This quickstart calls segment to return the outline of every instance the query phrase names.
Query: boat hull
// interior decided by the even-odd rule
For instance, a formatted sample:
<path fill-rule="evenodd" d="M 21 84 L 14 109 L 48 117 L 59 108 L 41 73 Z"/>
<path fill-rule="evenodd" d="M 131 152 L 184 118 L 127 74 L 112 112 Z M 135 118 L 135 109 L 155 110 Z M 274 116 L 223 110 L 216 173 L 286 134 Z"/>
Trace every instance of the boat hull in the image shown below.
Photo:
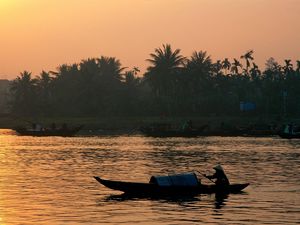
<path fill-rule="evenodd" d="M 94 177 L 97 181 L 103 185 L 108 188 L 126 193 L 126 194 L 147 196 L 166 195 L 194 195 L 201 194 L 224 193 L 238 193 L 240 192 L 249 185 L 249 183 L 241 184 L 232 184 L 225 188 L 220 188 L 215 185 L 206 185 L 200 184 L 196 186 L 160 186 L 156 184 L 152 183 L 142 183 L 130 182 L 118 181 L 106 180 L 99 177 Z"/>
<path fill-rule="evenodd" d="M 183 130 L 181 129 L 154 129 L 150 127 L 146 127 L 140 128 L 140 130 L 145 136 L 154 137 L 195 137 L 203 135 L 203 132 L 206 127 L 207 127 L 206 125 L 199 128 Z"/>
<path fill-rule="evenodd" d="M 26 136 L 62 136 L 64 137 L 73 136 L 83 127 L 81 126 L 70 129 L 54 129 L 56 130 L 51 129 L 39 130 L 41 131 L 32 130 L 24 128 L 16 128 L 15 130 L 19 135 Z"/>
<path fill-rule="evenodd" d="M 279 135 L 281 138 L 288 139 L 300 139 L 300 133 L 294 133 L 296 134 L 291 133 L 287 133 L 281 132 L 283 133 L 279 133 Z"/>

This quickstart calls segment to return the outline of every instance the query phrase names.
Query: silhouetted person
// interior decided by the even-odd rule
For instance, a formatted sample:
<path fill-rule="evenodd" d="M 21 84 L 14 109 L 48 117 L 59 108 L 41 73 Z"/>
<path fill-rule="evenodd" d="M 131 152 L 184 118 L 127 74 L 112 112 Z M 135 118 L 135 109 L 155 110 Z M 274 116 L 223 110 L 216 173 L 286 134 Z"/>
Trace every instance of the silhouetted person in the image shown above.
<path fill-rule="evenodd" d="M 191 128 L 193 127 L 192 120 L 190 120 L 187 122 L 188 124 L 189 129 L 193 129 Z"/>
<path fill-rule="evenodd" d="M 214 175 L 208 176 L 205 175 L 206 178 L 211 179 L 216 179 L 215 183 L 216 183 L 217 186 L 221 187 L 228 186 L 230 184 L 228 179 L 221 165 L 218 165 L 213 168 L 215 171 Z"/>
<path fill-rule="evenodd" d="M 185 122 L 182 127 L 182 130 L 186 131 L 187 130 L 191 130 L 192 128 L 192 122 L 193 121 L 189 120 Z"/>
<path fill-rule="evenodd" d="M 35 131 L 41 131 L 43 128 L 41 124 L 37 123 L 35 127 Z"/>
<path fill-rule="evenodd" d="M 288 127 L 289 134 L 292 134 L 293 132 L 293 124 L 289 124 Z"/>

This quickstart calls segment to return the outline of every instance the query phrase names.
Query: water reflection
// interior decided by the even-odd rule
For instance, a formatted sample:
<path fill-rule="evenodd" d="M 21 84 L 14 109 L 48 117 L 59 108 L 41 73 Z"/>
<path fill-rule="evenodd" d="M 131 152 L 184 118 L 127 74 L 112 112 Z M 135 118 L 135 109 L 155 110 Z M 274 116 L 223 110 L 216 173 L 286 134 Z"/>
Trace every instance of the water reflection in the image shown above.
<path fill-rule="evenodd" d="M 120 136 L 106 137 L 102 136 L 62 138 L 56 137 L 47 137 L 37 138 L 17 136 L 8 131 L 0 133 L 0 210 L 1 224 L 116 224 L 197 224 L 201 223 L 222 224 L 295 224 L 300 221 L 299 191 L 300 187 L 300 141 L 291 141 L 274 138 L 224 138 L 216 137 L 155 139 L 136 136 Z M 232 183 L 252 183 L 245 191 L 247 194 L 232 194 L 228 196 L 202 195 L 181 198 L 129 198 L 125 196 L 111 196 L 111 190 L 101 186 L 94 180 L 92 176 L 102 176 L 109 179 L 148 182 L 150 177 L 154 175 L 200 170 L 204 172 L 211 169 L 218 161 L 222 163 L 229 178 Z"/>
<path fill-rule="evenodd" d="M 104 201 L 109 201 L 107 202 L 115 201 L 120 202 L 125 201 L 129 201 L 136 200 L 134 201 L 141 200 L 145 200 L 166 202 L 172 203 L 176 203 L 180 205 L 182 205 L 185 203 L 189 203 L 199 201 L 201 200 L 200 195 L 196 196 L 187 196 L 189 195 L 181 196 L 139 196 L 124 194 L 120 194 L 118 195 L 111 195 L 105 198 L 104 197 Z"/>
<path fill-rule="evenodd" d="M 215 199 L 214 206 L 215 204 L 215 209 L 220 209 L 225 206 L 229 196 L 229 194 L 219 193 L 217 194 L 215 194 Z"/>
<path fill-rule="evenodd" d="M 161 202 L 173 204 L 177 204 L 181 206 L 191 207 L 192 205 L 196 206 L 201 207 L 201 204 L 198 203 L 201 201 L 201 195 L 193 196 L 186 195 L 182 196 L 138 196 L 125 194 L 123 193 L 124 194 L 110 195 L 108 196 L 98 200 L 98 205 L 102 206 L 104 201 L 105 202 L 115 202 L 134 201 L 137 205 L 139 200 L 140 201 L 144 201 L 145 200 Z M 220 213 L 220 211 L 219 210 L 226 206 L 226 205 L 229 200 L 229 194 L 212 194 L 210 200 L 212 207 L 213 207 L 218 211 L 215 211 Z M 240 194 L 244 193 L 241 192 Z"/>

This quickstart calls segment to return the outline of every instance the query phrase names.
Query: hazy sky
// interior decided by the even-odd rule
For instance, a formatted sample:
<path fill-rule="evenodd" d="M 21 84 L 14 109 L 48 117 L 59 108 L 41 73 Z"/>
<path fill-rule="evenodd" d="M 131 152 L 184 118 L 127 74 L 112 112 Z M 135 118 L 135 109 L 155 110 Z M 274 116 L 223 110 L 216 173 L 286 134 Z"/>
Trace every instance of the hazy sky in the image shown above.
<path fill-rule="evenodd" d="M 165 43 L 169 43 L 174 48 L 179 48 L 184 56 L 190 56 L 193 51 L 205 50 L 213 59 L 238 58 L 248 50 L 253 49 L 255 60 L 263 69 L 265 61 L 272 56 L 280 63 L 285 59 L 300 60 L 300 0 L 0 0 L 0 79 L 11 79 L 17 77 L 20 72 L 25 70 L 32 71 L 34 75 L 38 75 L 42 70 L 55 70 L 59 64 L 79 62 L 90 57 L 110 56 L 118 58 L 124 67 L 138 67 L 144 71 L 148 65 L 146 60 L 156 47 L 160 47 Z"/>

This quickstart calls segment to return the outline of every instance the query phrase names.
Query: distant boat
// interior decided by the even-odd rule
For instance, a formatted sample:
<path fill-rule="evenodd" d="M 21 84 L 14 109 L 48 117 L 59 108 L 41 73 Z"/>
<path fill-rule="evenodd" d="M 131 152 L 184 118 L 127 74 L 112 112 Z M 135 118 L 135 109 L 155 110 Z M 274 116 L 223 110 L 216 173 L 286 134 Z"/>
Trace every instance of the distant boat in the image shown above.
<path fill-rule="evenodd" d="M 288 125 L 285 125 L 283 130 L 277 134 L 282 138 L 287 139 L 299 139 L 300 137 L 300 133 L 299 129 L 300 129 L 298 126 L 290 124 L 286 124 Z"/>
<path fill-rule="evenodd" d="M 19 127 L 14 129 L 19 135 L 30 136 L 62 136 L 64 137 L 73 136 L 84 126 L 82 125 L 80 126 L 79 126 L 71 128 L 64 127 L 60 128 L 54 128 L 56 129 L 50 128 L 45 128 L 35 129 L 23 127 Z"/>
<path fill-rule="evenodd" d="M 140 130 L 144 135 L 152 137 L 195 137 L 203 135 L 203 131 L 207 128 L 207 125 L 204 125 L 200 127 L 196 128 L 190 128 L 186 129 L 178 128 L 174 128 L 169 124 L 153 124 L 155 125 L 145 126 L 140 128 Z"/>
<path fill-rule="evenodd" d="M 115 190 L 123 192 L 123 193 L 138 196 L 162 196 L 168 195 L 172 196 L 177 195 L 188 195 L 207 194 L 218 193 L 218 194 L 239 193 L 240 192 L 249 185 L 249 183 L 239 184 L 231 184 L 227 187 L 221 188 L 214 184 L 212 185 L 205 185 L 200 183 L 194 173 L 190 173 L 186 174 L 182 174 L 170 176 L 157 177 L 152 176 L 149 183 L 142 183 L 132 182 L 116 181 L 103 179 L 99 177 L 94 177 L 97 181 L 106 187 Z"/>
<path fill-rule="evenodd" d="M 275 129 L 263 129 L 243 127 L 234 127 L 236 128 L 224 129 L 206 130 L 203 132 L 203 136 L 215 136 L 232 137 L 236 137 L 240 136 L 247 137 L 260 137 L 273 136 L 278 134 L 278 131 Z"/>
<path fill-rule="evenodd" d="M 186 137 L 209 136 L 225 136 L 223 137 L 245 136 L 260 137 L 276 135 L 278 134 L 278 129 L 272 127 L 267 125 L 253 125 L 241 127 L 235 126 L 237 127 L 230 127 L 224 128 L 226 127 L 214 128 L 210 129 L 209 125 L 205 125 L 198 127 L 190 127 L 186 129 L 178 128 L 174 128 L 171 124 L 165 123 L 157 123 L 159 124 L 154 124 L 146 126 L 140 127 L 140 132 L 147 136 L 156 137 Z"/>
<path fill-rule="evenodd" d="M 283 133 L 279 133 L 279 135 L 281 138 L 288 139 L 300 139 L 300 133 L 294 133 L 288 134 L 290 133 L 285 133 L 281 132 Z"/>

